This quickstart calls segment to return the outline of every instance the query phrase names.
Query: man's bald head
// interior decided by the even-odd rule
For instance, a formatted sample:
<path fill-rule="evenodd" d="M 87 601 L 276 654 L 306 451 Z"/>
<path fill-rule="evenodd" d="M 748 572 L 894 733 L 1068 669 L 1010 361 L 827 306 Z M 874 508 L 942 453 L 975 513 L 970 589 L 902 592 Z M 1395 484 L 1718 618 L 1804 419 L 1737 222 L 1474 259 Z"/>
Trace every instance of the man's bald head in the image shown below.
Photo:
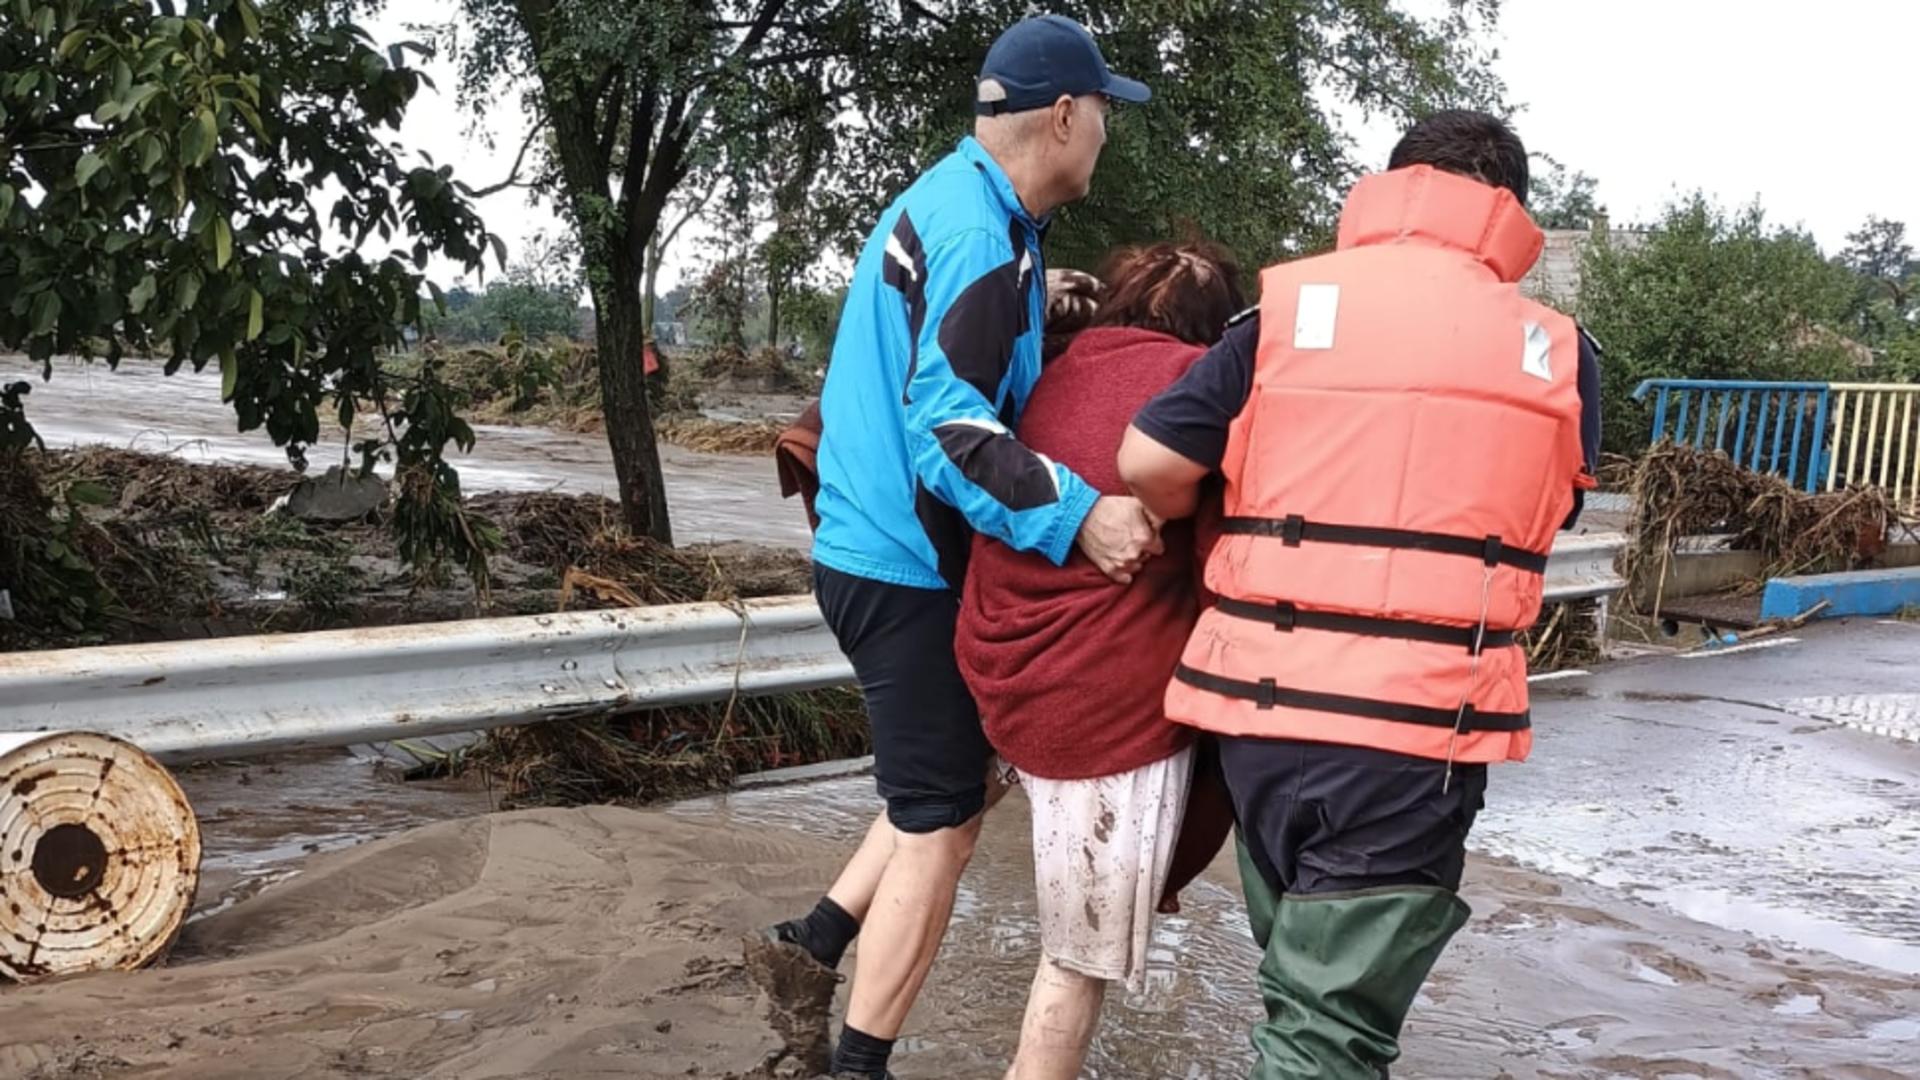
<path fill-rule="evenodd" d="M 1107 99 L 1098 93 L 1078 96 L 1063 95 L 1048 106 L 976 117 L 975 137 L 1009 176 L 1030 213 L 1044 216 L 1065 203 L 1084 197 L 1090 186 L 1092 174 L 1106 140 Z M 993 92 L 988 80 L 981 85 L 983 101 Z"/>

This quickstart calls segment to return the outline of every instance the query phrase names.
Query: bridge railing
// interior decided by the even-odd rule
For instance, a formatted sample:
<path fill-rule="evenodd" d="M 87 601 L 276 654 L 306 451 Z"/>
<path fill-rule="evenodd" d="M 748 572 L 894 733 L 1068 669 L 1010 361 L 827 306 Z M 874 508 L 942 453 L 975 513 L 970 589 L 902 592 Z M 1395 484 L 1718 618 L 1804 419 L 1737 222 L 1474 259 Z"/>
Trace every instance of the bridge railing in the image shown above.
<path fill-rule="evenodd" d="M 1831 389 L 1828 383 L 1719 380 L 1656 379 L 1643 382 L 1634 392 L 1635 399 L 1653 398 L 1651 442 L 1669 440 L 1681 445 L 1726 451 L 1734 461 L 1752 470 L 1777 474 L 1811 492 L 1823 475 Z"/>
<path fill-rule="evenodd" d="M 1920 385 L 1722 380 L 1654 379 L 1641 383 L 1633 397 L 1652 402 L 1651 440 L 1724 451 L 1737 463 L 1754 471 L 1773 473 L 1808 492 L 1879 485 L 1910 510 L 1920 505 Z"/>
<path fill-rule="evenodd" d="M 1920 421 L 1920 386 L 1905 384 L 1834 383 L 1831 387 L 1833 425 L 1832 448 L 1824 481 L 1825 490 L 1851 486 L 1878 486 L 1890 493 L 1898 505 L 1911 508 L 1920 501 L 1920 437 L 1916 437 L 1916 423 Z"/>

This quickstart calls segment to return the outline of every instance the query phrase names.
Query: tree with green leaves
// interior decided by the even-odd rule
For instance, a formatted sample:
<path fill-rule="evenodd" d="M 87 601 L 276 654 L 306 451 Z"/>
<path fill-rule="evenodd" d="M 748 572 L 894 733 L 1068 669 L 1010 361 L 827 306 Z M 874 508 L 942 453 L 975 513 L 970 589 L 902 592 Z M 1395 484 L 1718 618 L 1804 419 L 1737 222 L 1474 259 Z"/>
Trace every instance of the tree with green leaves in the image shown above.
<path fill-rule="evenodd" d="M 439 340 L 461 344 L 496 343 L 511 329 L 532 340 L 543 340 L 556 336 L 572 338 L 577 330 L 578 304 L 575 293 L 524 283 L 500 281 L 473 295 L 469 304 L 443 317 L 428 320 L 430 333 Z"/>
<path fill-rule="evenodd" d="M 242 431 L 263 428 L 299 467 L 320 435 L 323 401 L 346 431 L 364 402 L 383 411 L 386 435 L 357 445 L 364 468 L 383 455 L 396 461 L 400 550 L 417 564 L 450 555 L 483 575 L 487 535 L 461 511 L 457 473 L 442 459 L 448 443 L 470 447 L 473 437 L 431 369 L 399 382 L 379 364 L 432 305 L 421 271 L 437 253 L 479 270 L 491 238 L 448 168 L 402 162 L 391 142 L 424 77 L 408 65 L 406 46 L 379 50 L 360 29 L 308 3 L 243 0 L 9 0 L 0 6 L 0 347 L 23 350 L 51 377 L 54 356 L 155 357 L 168 373 L 216 365 Z M 18 453 L 34 443 L 19 383 L 0 399 L 0 444 Z"/>
<path fill-rule="evenodd" d="M 1026 1 L 892 0 L 460 0 L 461 18 L 439 35 L 460 61 L 462 96 L 479 113 L 499 103 L 503 88 L 518 86 L 531 117 L 532 185 L 551 194 L 576 230 L 596 314 L 603 404 L 625 520 L 633 531 L 667 540 L 671 534 L 642 373 L 648 269 L 676 203 L 718 175 L 753 184 L 749 205 L 770 209 L 784 243 L 799 235 L 798 247 L 770 251 L 788 275 L 816 240 L 851 252 L 883 204 L 970 129 L 973 80 L 997 32 L 1031 11 Z M 1341 194 L 1363 163 L 1354 160 L 1347 116 L 1406 119 L 1443 105 L 1496 106 L 1501 93 L 1484 40 L 1498 0 L 1455 0 L 1433 21 L 1411 16 L 1391 0 L 1115 0 L 1058 7 L 1093 30 L 1116 69 L 1141 72 L 1157 90 L 1153 104 L 1118 113 L 1092 197 L 1064 213 L 1049 242 L 1054 263 L 1090 267 L 1114 245 L 1201 231 L 1261 263 L 1327 241 Z M 711 223 L 725 233 L 751 233 L 753 224 L 721 213 Z"/>
<path fill-rule="evenodd" d="M 1587 173 L 1578 171 L 1570 172 L 1556 160 L 1544 154 L 1536 154 L 1544 168 L 1537 167 L 1532 170 L 1528 208 L 1535 222 L 1543 229 L 1570 230 L 1589 230 L 1602 210 L 1597 201 L 1598 181 Z"/>
<path fill-rule="evenodd" d="M 1698 193 L 1667 208 L 1663 219 L 1642 242 L 1627 246 L 1598 237 L 1585 253 L 1577 308 L 1581 320 L 1607 348 L 1603 365 L 1604 445 L 1612 452 L 1630 452 L 1646 447 L 1650 425 L 1645 406 L 1630 395 L 1641 380 L 1656 377 L 1769 380 L 1842 379 L 1855 369 L 1864 348 L 1843 335 L 1855 285 L 1850 272 L 1826 260 L 1809 234 L 1771 224 L 1757 204 L 1730 213 Z"/>
<path fill-rule="evenodd" d="M 1916 332 L 1916 322 L 1920 322 L 1920 262 L 1916 262 L 1914 248 L 1907 238 L 1905 223 L 1870 216 L 1860 229 L 1847 235 L 1847 244 L 1838 257 L 1838 262 L 1858 276 L 1858 289 L 1853 304 L 1853 329 L 1874 347 L 1884 349 Z"/>

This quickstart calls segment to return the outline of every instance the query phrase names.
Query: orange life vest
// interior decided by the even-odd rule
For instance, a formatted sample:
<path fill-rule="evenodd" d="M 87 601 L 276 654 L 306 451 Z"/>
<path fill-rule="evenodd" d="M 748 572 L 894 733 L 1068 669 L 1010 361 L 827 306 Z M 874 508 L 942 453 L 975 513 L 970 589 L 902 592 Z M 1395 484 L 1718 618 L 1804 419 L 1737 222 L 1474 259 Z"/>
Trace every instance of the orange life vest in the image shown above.
<path fill-rule="evenodd" d="M 1337 252 L 1269 269 L 1263 274 L 1260 337 L 1250 398 L 1231 426 L 1225 460 L 1227 531 L 1208 561 L 1207 582 L 1222 601 L 1201 617 L 1167 697 L 1168 717 L 1216 733 L 1360 745 L 1425 758 L 1478 762 L 1524 759 L 1531 745 L 1525 656 L 1514 637 L 1538 618 L 1546 560 L 1582 476 L 1577 328 L 1569 318 L 1520 296 L 1516 284 L 1542 251 L 1543 236 L 1510 192 L 1421 166 L 1366 177 L 1352 190 L 1341 219 Z"/>

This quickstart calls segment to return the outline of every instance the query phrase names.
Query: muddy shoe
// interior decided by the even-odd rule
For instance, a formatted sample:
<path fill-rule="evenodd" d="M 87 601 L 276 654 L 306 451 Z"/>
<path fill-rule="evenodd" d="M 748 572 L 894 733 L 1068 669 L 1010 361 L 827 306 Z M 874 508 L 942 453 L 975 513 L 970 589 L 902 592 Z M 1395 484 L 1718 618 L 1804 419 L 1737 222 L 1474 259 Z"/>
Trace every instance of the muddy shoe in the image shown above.
<path fill-rule="evenodd" d="M 830 1016 L 836 987 L 843 977 L 821 964 L 804 949 L 781 939 L 776 930 L 772 929 L 747 936 L 742 946 L 747 972 L 768 996 L 767 1020 L 785 1046 L 785 1056 L 805 1067 L 807 1075 L 825 1074 L 831 1062 Z"/>

